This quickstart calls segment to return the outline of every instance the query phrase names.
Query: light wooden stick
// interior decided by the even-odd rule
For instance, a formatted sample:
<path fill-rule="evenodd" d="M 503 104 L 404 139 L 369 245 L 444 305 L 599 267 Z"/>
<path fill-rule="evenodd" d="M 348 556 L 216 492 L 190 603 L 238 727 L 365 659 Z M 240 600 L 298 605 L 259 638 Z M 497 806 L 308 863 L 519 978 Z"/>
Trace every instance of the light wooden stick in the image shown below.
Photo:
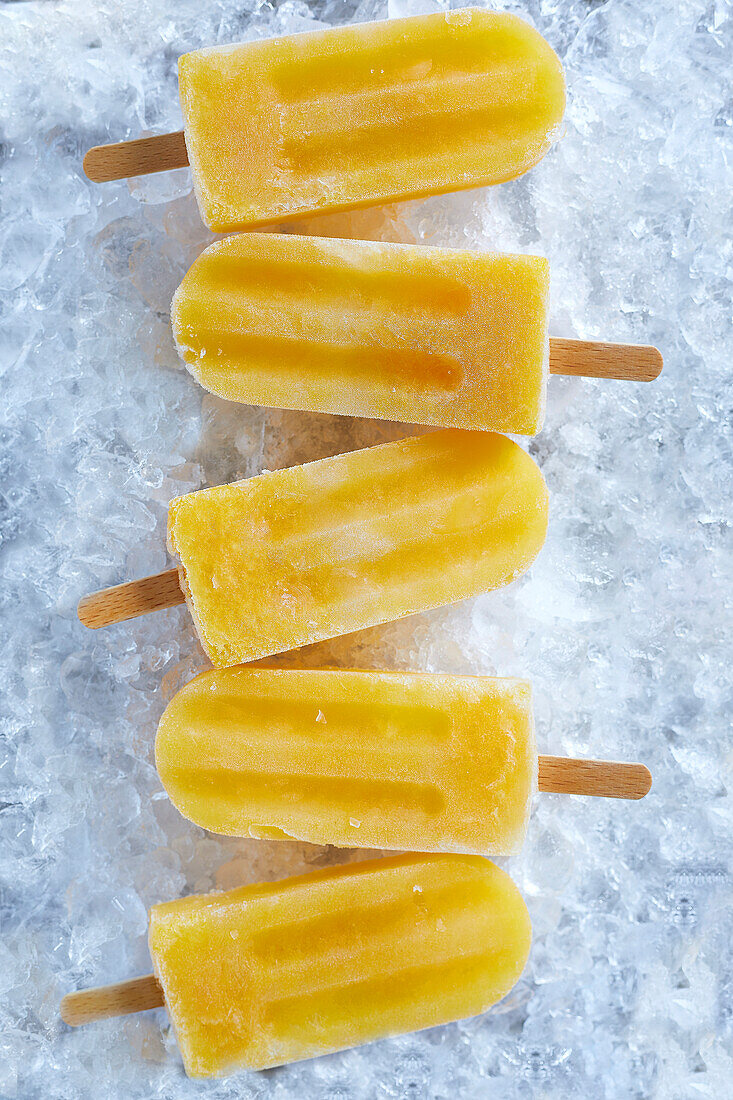
<path fill-rule="evenodd" d="M 164 1006 L 165 1002 L 163 992 L 154 974 L 115 984 L 89 989 L 67 994 L 61 1002 L 60 1015 L 64 1022 L 71 1026 L 77 1026 L 111 1017 L 130 1014 Z"/>
<path fill-rule="evenodd" d="M 94 182 L 105 182 L 186 167 L 189 163 L 183 130 L 178 132 L 90 148 L 84 158 L 83 169 L 88 178 Z"/>
<path fill-rule="evenodd" d="M 648 768 L 642 764 L 578 759 L 540 755 L 539 760 L 538 788 L 541 792 L 595 796 L 634 800 L 642 799 L 651 789 L 652 779 Z"/>
<path fill-rule="evenodd" d="M 619 344 L 596 341 L 585 341 L 556 338 L 550 338 L 550 374 L 648 382 L 658 378 L 663 366 L 663 357 L 655 346 Z"/>
<path fill-rule="evenodd" d="M 178 569 L 172 569 L 158 574 L 98 591 L 82 598 L 79 602 L 77 610 L 80 621 L 89 628 L 95 629 L 183 603 L 185 598 L 180 586 Z"/>
<path fill-rule="evenodd" d="M 585 760 L 546 756 L 539 756 L 539 790 L 546 792 L 579 794 L 628 799 L 640 799 L 647 794 L 651 786 L 651 775 L 643 764 Z M 125 1015 L 163 1006 L 165 1002 L 163 992 L 154 974 L 124 982 L 66 994 L 61 1003 L 60 1012 L 63 1021 L 72 1027 L 111 1017 Z"/>

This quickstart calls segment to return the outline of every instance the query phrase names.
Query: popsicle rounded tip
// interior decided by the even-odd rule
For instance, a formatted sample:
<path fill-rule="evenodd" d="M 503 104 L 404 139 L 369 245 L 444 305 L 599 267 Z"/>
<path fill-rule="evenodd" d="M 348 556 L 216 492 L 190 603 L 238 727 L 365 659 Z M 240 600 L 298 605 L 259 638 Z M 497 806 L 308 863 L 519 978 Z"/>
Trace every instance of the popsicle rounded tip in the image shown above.
<path fill-rule="evenodd" d="M 652 381 L 659 377 L 663 369 L 663 357 L 661 351 L 657 348 L 653 346 L 649 346 L 647 350 L 647 367 L 644 379 L 646 381 Z"/>
<path fill-rule="evenodd" d="M 89 629 L 97 629 L 101 624 L 94 612 L 92 602 L 98 593 L 86 595 L 79 600 L 77 606 L 77 615 L 80 622 Z"/>
<path fill-rule="evenodd" d="M 85 1021 L 79 1016 L 78 1007 L 79 992 L 73 992 L 64 996 L 60 1004 L 59 1013 L 63 1022 L 69 1026 L 74 1027 L 78 1026 Z"/>
<path fill-rule="evenodd" d="M 636 764 L 636 792 L 630 796 L 636 800 L 644 798 L 650 792 L 653 782 L 652 776 L 648 766 L 641 764 Z"/>
<path fill-rule="evenodd" d="M 84 173 L 90 181 L 97 183 L 101 182 L 105 182 L 106 178 L 102 170 L 102 163 L 101 156 L 104 146 L 95 146 L 88 150 L 83 159 L 82 166 Z"/>

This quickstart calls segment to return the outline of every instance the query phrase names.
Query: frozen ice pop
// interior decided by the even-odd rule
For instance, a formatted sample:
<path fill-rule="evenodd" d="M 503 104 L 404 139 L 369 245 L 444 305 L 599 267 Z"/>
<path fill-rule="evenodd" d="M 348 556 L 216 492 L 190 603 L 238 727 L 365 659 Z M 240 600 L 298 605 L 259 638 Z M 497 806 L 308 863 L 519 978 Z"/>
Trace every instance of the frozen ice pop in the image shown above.
<path fill-rule="evenodd" d="M 163 713 L 156 740 L 156 763 L 162 783 L 181 814 L 212 832 L 237 836 L 288 839 L 339 846 L 506 856 L 518 851 L 524 839 L 535 789 L 558 791 L 629 798 L 644 797 L 651 781 L 644 765 L 539 757 L 535 748 L 530 684 L 523 680 L 465 676 L 344 670 L 277 670 L 234 667 L 202 673 L 178 692 Z"/>
<path fill-rule="evenodd" d="M 238 664 L 464 598 L 506 584 L 528 568 L 544 542 L 547 520 L 547 493 L 539 468 L 519 446 L 502 435 L 448 430 L 390 443 L 190 494 L 170 502 L 168 527 L 169 547 L 181 560 L 181 584 L 204 647 L 215 666 Z"/>
<path fill-rule="evenodd" d="M 548 350 L 547 322 L 549 266 L 542 257 L 284 235 L 251 233 L 216 242 L 197 259 L 174 296 L 171 319 L 179 353 L 199 383 L 220 396 L 245 403 L 366 416 L 444 426 L 533 434 L 541 428 L 544 411 Z"/>
<path fill-rule="evenodd" d="M 371 448 L 191 494 L 173 501 L 169 510 L 169 546 L 180 557 L 180 568 L 92 593 L 78 602 L 79 620 L 94 629 L 187 601 L 207 654 L 217 666 L 237 664 L 468 597 L 512 581 L 530 565 L 544 542 L 547 520 L 547 492 L 539 470 L 526 452 L 502 435 L 447 430 Z"/>
<path fill-rule="evenodd" d="M 68 995 L 62 1005 L 62 1017 L 71 1025 L 165 1003 L 171 1016 L 187 1073 L 193 1077 L 220 1076 L 239 1068 L 263 1069 L 482 1013 L 507 993 L 519 978 L 530 950 L 531 926 L 526 906 L 508 875 L 480 857 L 405 855 L 324 870 L 280 882 L 245 887 L 224 894 L 190 897 L 151 908 L 149 942 L 159 988 L 152 977 L 131 982 L 127 1004 L 123 985 Z"/>
<path fill-rule="evenodd" d="M 179 59 L 179 87 L 185 127 L 185 146 L 178 134 L 91 149 L 84 161 L 90 179 L 105 180 L 191 164 L 202 219 L 215 231 L 227 232 L 302 216 L 499 183 L 523 174 L 541 159 L 558 136 L 566 99 L 561 62 L 544 39 L 517 16 L 469 8 L 195 51 Z"/>
<path fill-rule="evenodd" d="M 160 722 L 156 742 L 156 767 L 171 800 L 186 817 L 210 831 L 237 836 L 284 837 L 320 844 L 402 850 L 507 855 L 519 851 L 525 836 L 537 774 L 530 685 L 526 681 L 462 676 L 435 676 L 412 673 L 341 671 L 296 671 L 231 668 L 204 673 L 185 686 L 169 704 Z"/>
<path fill-rule="evenodd" d="M 542 427 L 548 367 L 547 327 L 549 268 L 543 257 L 289 235 L 248 233 L 214 243 L 195 261 L 172 300 L 172 325 L 180 355 L 196 379 L 210 391 L 231 400 L 253 404 L 374 417 L 441 426 L 532 434 Z M 549 340 L 549 372 L 646 381 L 658 376 L 662 358 L 655 347 L 557 339 Z"/>

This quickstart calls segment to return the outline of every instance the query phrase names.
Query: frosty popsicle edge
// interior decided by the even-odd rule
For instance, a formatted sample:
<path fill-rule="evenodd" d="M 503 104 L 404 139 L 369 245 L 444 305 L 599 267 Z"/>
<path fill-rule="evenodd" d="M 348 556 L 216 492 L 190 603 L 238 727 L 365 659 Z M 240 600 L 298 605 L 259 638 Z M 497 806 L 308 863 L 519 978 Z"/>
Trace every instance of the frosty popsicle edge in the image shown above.
<path fill-rule="evenodd" d="M 499 183 L 517 177 L 535 165 L 558 137 L 565 104 L 564 77 L 559 59 L 538 32 L 514 15 L 466 9 L 312 32 L 192 52 L 179 58 L 179 85 L 186 132 L 93 148 L 84 157 L 84 171 L 96 182 L 191 164 L 198 205 L 206 225 L 218 232 L 282 222 L 292 218 Z"/>

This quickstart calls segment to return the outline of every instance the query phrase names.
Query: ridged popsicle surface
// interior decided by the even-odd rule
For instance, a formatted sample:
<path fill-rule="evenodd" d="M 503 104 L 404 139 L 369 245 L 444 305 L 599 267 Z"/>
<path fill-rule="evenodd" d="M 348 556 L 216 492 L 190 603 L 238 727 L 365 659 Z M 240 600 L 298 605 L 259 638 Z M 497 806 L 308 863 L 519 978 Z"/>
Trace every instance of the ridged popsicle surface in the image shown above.
<path fill-rule="evenodd" d="M 446 430 L 362 450 L 187 495 L 170 502 L 168 534 L 170 550 L 181 558 L 181 583 L 204 647 L 216 666 L 239 664 L 464 598 L 506 584 L 527 569 L 544 543 L 547 521 L 547 491 L 536 463 L 516 444 L 500 434 Z"/>
<path fill-rule="evenodd" d="M 549 266 L 544 258 L 287 235 L 250 233 L 215 242 L 195 262 L 173 298 L 172 323 L 179 352 L 194 376 L 209 390 L 227 399 L 253 404 L 365 416 L 442 426 L 532 434 L 540 429 L 544 412 L 548 346 L 547 325 Z"/>
<path fill-rule="evenodd" d="M 216 896 L 192 897 L 152 907 L 150 918 L 150 949 L 189 1076 L 217 1076 L 241 1067 L 261 1069 L 478 1014 L 505 995 L 521 974 L 530 947 L 531 927 L 525 904 L 508 875 L 481 857 L 408 855 L 321 871 L 295 879 L 244 888 Z"/>
<path fill-rule="evenodd" d="M 284 220 L 307 213 L 330 211 L 496 183 L 517 177 L 537 163 L 558 136 L 565 103 L 564 79 L 559 59 L 541 36 L 516 16 L 469 9 L 347 27 L 225 47 L 212 47 L 184 55 L 179 59 L 179 86 L 186 131 L 186 143 L 200 209 L 209 227 L 221 232 Z"/>
<path fill-rule="evenodd" d="M 156 740 L 156 765 L 168 794 L 181 813 L 209 831 L 238 836 L 287 837 L 318 844 L 400 850 L 508 855 L 518 850 L 524 839 L 537 778 L 530 684 L 518 680 L 387 672 L 273 670 L 230 668 L 203 673 L 180 690 L 163 713 Z"/>

